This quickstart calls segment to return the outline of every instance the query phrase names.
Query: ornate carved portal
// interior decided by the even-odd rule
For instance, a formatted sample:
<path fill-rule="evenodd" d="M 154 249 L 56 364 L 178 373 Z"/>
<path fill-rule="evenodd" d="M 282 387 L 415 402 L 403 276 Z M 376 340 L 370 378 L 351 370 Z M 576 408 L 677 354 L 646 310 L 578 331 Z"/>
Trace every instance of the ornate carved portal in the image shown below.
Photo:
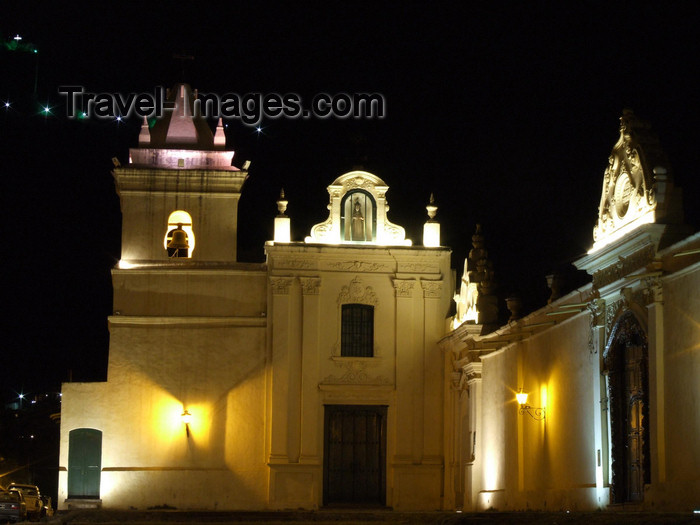
<path fill-rule="evenodd" d="M 621 316 L 613 328 L 604 356 L 604 363 L 608 377 L 608 384 L 610 403 L 610 414 L 612 470 L 611 503 L 639 502 L 643 501 L 644 485 L 650 482 L 649 421 L 648 360 L 648 345 L 646 333 L 633 313 L 628 311 Z"/>

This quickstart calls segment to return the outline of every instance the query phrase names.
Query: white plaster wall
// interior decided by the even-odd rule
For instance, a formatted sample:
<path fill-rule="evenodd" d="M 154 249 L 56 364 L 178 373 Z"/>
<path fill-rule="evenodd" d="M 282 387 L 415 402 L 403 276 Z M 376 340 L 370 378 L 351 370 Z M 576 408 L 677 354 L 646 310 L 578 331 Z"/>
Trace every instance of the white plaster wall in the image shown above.
<path fill-rule="evenodd" d="M 169 328 L 141 326 L 112 328 L 108 384 L 64 385 L 61 467 L 67 467 L 68 431 L 85 426 L 103 431 L 101 495 L 104 507 L 123 508 L 162 504 L 182 508 L 261 508 L 265 505 L 267 473 L 263 451 L 264 435 L 264 408 L 265 326 L 251 327 L 201 328 L 191 327 Z M 188 438 L 180 415 L 185 407 L 193 415 Z M 62 482 L 62 504 L 66 485 Z"/>
<path fill-rule="evenodd" d="M 528 402 L 531 406 L 546 408 L 546 419 L 536 422 L 527 415 L 518 416 L 522 429 L 523 443 L 521 455 L 524 461 L 523 488 L 525 508 L 557 510 L 580 510 L 596 508 L 596 452 L 594 422 L 601 408 L 595 403 L 592 378 L 598 367 L 599 356 L 589 350 L 590 323 L 589 313 L 583 313 L 527 340 L 522 357 L 522 386 L 531 393 Z"/>
<path fill-rule="evenodd" d="M 654 485 L 645 497 L 645 502 L 657 508 L 670 508 L 692 510 L 700 504 L 700 395 L 700 265 L 696 265 L 690 269 L 663 281 L 664 314 L 664 379 L 665 391 L 663 395 L 665 414 L 665 447 L 660 453 L 665 455 L 666 461 L 665 479 Z"/>
<path fill-rule="evenodd" d="M 236 267 L 221 269 L 174 268 L 113 270 L 112 277 L 114 296 L 114 311 L 120 315 L 177 316 L 244 316 L 261 317 L 266 311 L 267 275 L 265 271 L 260 269 L 260 265 L 241 265 L 241 270 Z M 252 270 L 246 266 L 254 266 Z"/>
<path fill-rule="evenodd" d="M 596 460 L 594 421 L 596 414 L 591 378 L 599 357 L 589 352 L 588 345 L 589 320 L 587 314 L 578 316 L 529 339 L 483 357 L 483 394 L 482 443 L 476 445 L 476 454 L 483 454 L 483 479 L 475 482 L 480 483 L 477 508 L 505 510 L 525 509 L 580 510 L 596 508 L 595 474 Z M 515 394 L 521 387 L 530 394 L 528 405 L 547 409 L 544 421 L 536 421 L 526 414 L 519 415 Z"/>

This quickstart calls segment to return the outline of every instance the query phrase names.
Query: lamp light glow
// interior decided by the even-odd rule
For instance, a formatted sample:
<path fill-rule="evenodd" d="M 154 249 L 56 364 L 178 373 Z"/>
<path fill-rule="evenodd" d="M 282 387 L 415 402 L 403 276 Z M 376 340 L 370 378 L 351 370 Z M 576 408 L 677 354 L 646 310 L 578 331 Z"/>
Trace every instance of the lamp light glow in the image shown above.
<path fill-rule="evenodd" d="M 518 389 L 520 390 L 516 393 L 516 397 L 518 404 L 522 406 L 527 404 L 528 394 L 521 389 Z"/>
<path fill-rule="evenodd" d="M 185 425 L 187 439 L 188 438 L 190 437 L 190 432 L 189 425 L 191 421 L 191 415 L 187 409 L 184 409 L 183 413 L 181 414 L 182 420 Z"/>
<path fill-rule="evenodd" d="M 545 407 L 532 407 L 527 404 L 528 393 L 524 392 L 521 387 L 516 394 L 516 399 L 519 405 L 519 413 L 522 415 L 526 413 L 536 420 L 544 420 L 546 417 L 546 412 Z"/>

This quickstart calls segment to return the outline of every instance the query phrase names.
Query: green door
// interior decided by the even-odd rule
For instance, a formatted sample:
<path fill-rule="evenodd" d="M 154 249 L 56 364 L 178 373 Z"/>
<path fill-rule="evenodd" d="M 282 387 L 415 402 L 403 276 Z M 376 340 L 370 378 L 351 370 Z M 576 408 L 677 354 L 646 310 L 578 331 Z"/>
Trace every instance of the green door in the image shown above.
<path fill-rule="evenodd" d="M 101 454 L 102 432 L 98 430 L 82 428 L 69 431 L 68 484 L 68 498 L 100 498 L 100 491 Z"/>

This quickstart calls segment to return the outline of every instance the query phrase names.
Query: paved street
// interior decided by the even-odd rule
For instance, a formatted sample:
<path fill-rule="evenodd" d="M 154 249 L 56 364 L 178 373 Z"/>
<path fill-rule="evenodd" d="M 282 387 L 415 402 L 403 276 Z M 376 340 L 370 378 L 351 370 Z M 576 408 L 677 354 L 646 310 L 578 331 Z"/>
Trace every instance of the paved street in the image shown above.
<path fill-rule="evenodd" d="M 425 524 L 456 525 L 460 524 L 493 525 L 519 524 L 528 525 L 678 525 L 692 524 L 700 525 L 700 514 L 617 512 L 513 512 L 461 513 L 433 512 L 394 512 L 390 510 L 371 511 L 349 510 L 324 510 L 319 511 L 241 512 L 127 511 L 76 511 L 57 514 L 46 521 L 55 524 L 118 524 L 123 523 L 155 525 L 161 523 L 170 525 L 177 524 L 193 525 L 214 523 L 222 525 L 271 524 L 290 523 L 324 525 L 375 523 L 385 523 L 398 525 Z"/>

